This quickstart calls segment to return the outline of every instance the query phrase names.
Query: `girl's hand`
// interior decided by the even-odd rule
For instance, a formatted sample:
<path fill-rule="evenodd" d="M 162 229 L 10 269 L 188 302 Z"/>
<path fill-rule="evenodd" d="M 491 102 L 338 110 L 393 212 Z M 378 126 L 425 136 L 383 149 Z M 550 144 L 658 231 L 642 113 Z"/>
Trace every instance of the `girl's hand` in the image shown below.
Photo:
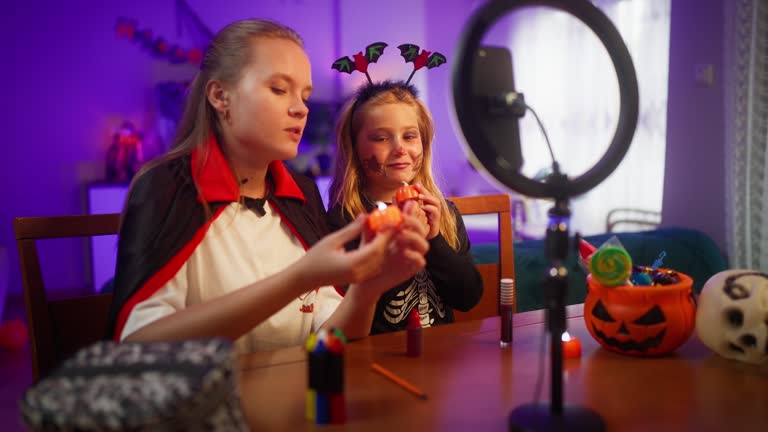
<path fill-rule="evenodd" d="M 426 212 L 422 209 L 420 205 L 417 205 L 413 212 L 414 217 L 420 222 L 427 228 L 427 233 L 429 233 L 429 226 L 430 228 L 428 217 Z M 393 204 L 404 210 L 404 206 L 406 202 L 412 201 L 418 204 L 420 203 L 419 198 L 415 198 L 409 199 L 404 202 L 400 202 L 397 198 L 396 194 L 392 199 Z"/>
<path fill-rule="evenodd" d="M 430 240 L 437 236 L 440 231 L 440 223 L 441 213 L 440 200 L 434 196 L 420 183 L 415 183 L 414 185 L 419 192 L 419 198 L 422 203 L 421 208 L 426 216 L 428 231 L 426 238 Z"/>

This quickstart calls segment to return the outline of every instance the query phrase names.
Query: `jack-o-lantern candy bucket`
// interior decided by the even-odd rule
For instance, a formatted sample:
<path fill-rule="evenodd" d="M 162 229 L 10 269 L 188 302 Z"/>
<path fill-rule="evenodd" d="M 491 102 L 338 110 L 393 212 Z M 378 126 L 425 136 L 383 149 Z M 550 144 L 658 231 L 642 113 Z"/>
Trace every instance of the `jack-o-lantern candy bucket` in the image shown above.
<path fill-rule="evenodd" d="M 588 292 L 584 306 L 584 318 L 586 326 L 594 339 L 607 349 L 622 354 L 637 356 L 658 356 L 674 351 L 688 339 L 694 329 L 695 321 L 695 304 L 692 295 L 692 279 L 687 275 L 677 272 L 678 282 L 666 285 L 623 285 L 615 287 L 604 286 L 595 281 L 591 275 L 587 276 Z"/>

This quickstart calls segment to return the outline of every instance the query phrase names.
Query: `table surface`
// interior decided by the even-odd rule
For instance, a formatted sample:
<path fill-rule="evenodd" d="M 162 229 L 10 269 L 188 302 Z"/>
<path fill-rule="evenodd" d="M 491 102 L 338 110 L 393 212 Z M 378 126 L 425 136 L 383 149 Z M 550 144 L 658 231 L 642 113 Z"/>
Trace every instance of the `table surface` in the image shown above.
<path fill-rule="evenodd" d="M 405 356 L 406 332 L 387 333 L 348 343 L 345 356 L 345 381 L 348 421 L 343 425 L 315 425 L 305 420 L 305 396 L 307 388 L 307 354 L 299 347 L 251 354 L 241 357 L 241 394 L 244 410 L 253 430 L 384 430 L 409 432 L 436 431 L 506 431 L 508 414 L 514 408 L 534 401 L 540 368 L 545 375 L 540 388 L 540 402 L 547 403 L 550 394 L 548 356 L 540 360 L 545 315 L 541 310 L 514 315 L 514 342 L 511 348 L 499 348 L 500 321 L 497 317 L 424 329 L 424 355 L 414 358 Z M 652 358 L 631 357 L 606 351 L 590 336 L 584 324 L 581 305 L 568 306 L 568 331 L 582 341 L 582 358 L 564 361 L 564 404 L 589 407 L 601 415 L 609 430 L 632 431 L 698 430 L 725 431 L 768 430 L 768 368 L 726 360 L 709 351 L 694 335 L 672 355 Z M 415 384 L 429 395 L 427 400 L 420 399 L 371 370 L 373 361 Z"/>

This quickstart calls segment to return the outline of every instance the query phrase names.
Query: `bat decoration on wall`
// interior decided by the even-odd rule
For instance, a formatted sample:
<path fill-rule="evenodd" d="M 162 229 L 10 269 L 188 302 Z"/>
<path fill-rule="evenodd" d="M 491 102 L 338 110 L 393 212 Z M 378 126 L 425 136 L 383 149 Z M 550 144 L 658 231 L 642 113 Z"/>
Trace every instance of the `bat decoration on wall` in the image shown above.
<path fill-rule="evenodd" d="M 407 80 L 406 85 L 410 82 L 415 72 L 425 66 L 429 69 L 439 66 L 447 62 L 446 57 L 442 54 L 438 52 L 431 52 L 423 49 L 419 54 L 419 46 L 414 44 L 403 44 L 398 46 L 401 55 L 405 60 L 406 63 L 410 62 L 414 62 L 414 68 Z"/>
<path fill-rule="evenodd" d="M 354 71 L 363 72 L 371 85 L 372 81 L 367 71 L 368 67 L 370 63 L 376 63 L 388 45 L 383 42 L 376 42 L 369 45 L 365 48 L 365 52 L 361 51 L 354 55 L 352 60 L 347 55 L 336 60 L 332 65 L 332 69 L 335 69 L 341 72 L 350 74 Z"/>

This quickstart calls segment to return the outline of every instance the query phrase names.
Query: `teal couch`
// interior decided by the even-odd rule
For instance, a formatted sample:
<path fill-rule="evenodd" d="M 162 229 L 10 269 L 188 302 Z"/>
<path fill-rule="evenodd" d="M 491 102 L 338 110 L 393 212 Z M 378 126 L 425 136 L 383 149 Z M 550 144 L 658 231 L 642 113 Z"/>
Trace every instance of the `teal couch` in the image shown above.
<path fill-rule="evenodd" d="M 727 268 L 727 262 L 725 257 L 711 238 L 700 231 L 682 228 L 662 228 L 643 232 L 603 234 L 583 237 L 597 248 L 615 234 L 632 258 L 634 265 L 651 265 L 663 250 L 667 252 L 662 266 L 690 275 L 693 279 L 695 292 L 699 293 L 703 285 L 712 275 Z M 529 240 L 514 243 L 515 278 L 517 291 L 517 308 L 518 312 L 540 309 L 544 307 L 543 291 L 541 285 L 551 261 L 545 257 L 544 240 Z M 565 263 L 569 271 L 569 288 L 567 298 L 567 304 L 583 303 L 586 295 L 586 283 L 585 274 L 577 262 L 578 253 L 574 251 Z M 471 251 L 477 264 L 498 262 L 498 243 L 472 243 Z"/>

